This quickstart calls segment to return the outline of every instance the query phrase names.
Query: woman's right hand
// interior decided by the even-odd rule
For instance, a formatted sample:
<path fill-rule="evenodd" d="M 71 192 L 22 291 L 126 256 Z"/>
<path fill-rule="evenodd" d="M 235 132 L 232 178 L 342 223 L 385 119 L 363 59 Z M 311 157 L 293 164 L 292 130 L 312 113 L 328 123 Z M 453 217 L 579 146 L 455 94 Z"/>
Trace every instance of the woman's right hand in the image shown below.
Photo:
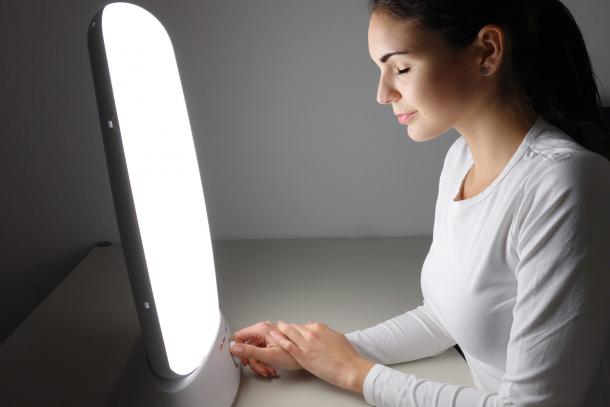
<path fill-rule="evenodd" d="M 288 352 L 284 350 L 269 338 L 270 332 L 273 331 L 285 338 L 285 335 L 273 324 L 269 321 L 263 321 L 237 331 L 231 336 L 231 340 L 235 341 L 234 345 L 241 344 L 244 348 L 239 351 L 232 347 L 229 350 L 232 355 L 240 358 L 243 365 L 249 365 L 254 372 L 265 377 L 277 375 L 276 368 L 291 370 L 303 369 L 300 365 Z"/>

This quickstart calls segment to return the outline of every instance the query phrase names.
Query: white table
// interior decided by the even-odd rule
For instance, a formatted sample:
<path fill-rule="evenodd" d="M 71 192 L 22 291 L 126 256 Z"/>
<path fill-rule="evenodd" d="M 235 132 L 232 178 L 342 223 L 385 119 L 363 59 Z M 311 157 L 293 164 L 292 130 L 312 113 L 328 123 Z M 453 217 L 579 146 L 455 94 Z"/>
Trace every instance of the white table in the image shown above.
<path fill-rule="evenodd" d="M 428 237 L 361 239 L 308 239 L 217 241 L 213 243 L 221 308 L 233 330 L 264 320 L 304 323 L 310 320 L 322 321 L 341 333 L 366 328 L 421 304 L 420 271 L 431 241 Z M 95 247 L 55 290 L 33 312 L 4 343 L 0 349 L 0 406 L 102 406 L 111 387 L 122 368 L 139 330 L 120 243 L 105 247 Z M 279 371 L 280 378 L 265 380 L 242 366 L 242 381 L 233 407 L 280 406 L 366 406 L 363 397 L 330 385 L 305 371 Z M 439 356 L 391 366 L 396 369 L 443 382 L 473 386 L 472 378 L 467 365 L 455 349 L 451 348 Z"/>

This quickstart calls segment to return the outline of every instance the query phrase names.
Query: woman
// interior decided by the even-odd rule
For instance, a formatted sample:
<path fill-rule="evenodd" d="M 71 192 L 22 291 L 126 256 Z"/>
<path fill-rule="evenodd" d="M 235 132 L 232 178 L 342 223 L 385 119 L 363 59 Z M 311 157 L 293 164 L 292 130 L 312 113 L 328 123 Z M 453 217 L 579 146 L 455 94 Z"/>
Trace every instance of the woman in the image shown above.
<path fill-rule="evenodd" d="M 600 100 L 586 47 L 571 13 L 557 0 L 508 1 L 448 0 L 370 0 L 369 54 L 381 71 L 377 102 L 390 105 L 401 123 L 407 124 L 408 137 L 416 141 L 432 140 L 454 127 L 461 135 L 448 150 L 439 183 L 432 244 L 422 269 L 421 283 L 424 300 L 421 306 L 370 328 L 342 334 L 321 323 L 293 324 L 262 322 L 235 332 L 235 342 L 249 342 L 230 351 L 259 374 L 276 376 L 276 368 L 304 369 L 338 387 L 362 393 L 368 404 L 382 406 L 610 406 L 610 190 L 610 137 L 601 119 Z M 477 388 L 434 382 L 383 366 L 440 354 L 457 343 L 462 348 Z"/>

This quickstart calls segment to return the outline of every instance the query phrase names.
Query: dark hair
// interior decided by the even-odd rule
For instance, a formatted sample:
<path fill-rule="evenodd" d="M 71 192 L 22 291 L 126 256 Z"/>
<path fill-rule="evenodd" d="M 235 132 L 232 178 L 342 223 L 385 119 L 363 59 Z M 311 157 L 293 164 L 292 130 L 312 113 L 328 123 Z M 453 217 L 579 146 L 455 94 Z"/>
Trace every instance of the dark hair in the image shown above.
<path fill-rule="evenodd" d="M 423 29 L 438 33 L 445 41 L 449 49 L 459 51 L 472 43 L 482 27 L 488 24 L 496 24 L 505 31 L 507 57 L 499 71 L 500 81 L 496 92 L 507 101 L 511 114 L 519 114 L 524 100 L 550 123 L 561 129 L 582 146 L 601 155 L 610 160 L 610 133 L 602 117 L 602 107 L 595 76 L 581 32 L 570 11 L 558 0 L 515 0 L 507 1 L 469 0 L 369 0 L 369 12 L 387 14 L 396 18 L 411 20 Z"/>

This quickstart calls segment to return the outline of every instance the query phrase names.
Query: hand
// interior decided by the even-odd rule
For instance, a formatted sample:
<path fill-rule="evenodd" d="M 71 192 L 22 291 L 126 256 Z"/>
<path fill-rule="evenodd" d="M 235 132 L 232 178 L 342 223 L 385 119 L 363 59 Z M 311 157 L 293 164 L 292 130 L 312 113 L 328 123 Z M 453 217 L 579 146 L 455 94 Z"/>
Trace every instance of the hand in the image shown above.
<path fill-rule="evenodd" d="M 297 370 L 302 368 L 289 353 L 285 351 L 274 343 L 267 340 L 268 334 L 273 330 L 280 332 L 270 321 L 263 321 L 235 332 L 230 339 L 235 341 L 236 344 L 228 350 L 235 356 L 240 357 L 241 361 L 244 366 L 249 365 L 254 372 L 265 377 L 272 376 L 277 376 L 276 368 L 291 370 Z M 234 346 L 239 343 L 243 346 L 243 350 L 237 350 Z"/>
<path fill-rule="evenodd" d="M 346 338 L 344 334 L 333 330 L 325 324 L 315 322 L 302 325 L 294 324 L 288 324 L 278 321 L 277 326 L 286 337 L 279 335 L 274 335 L 275 331 L 271 330 L 269 341 L 277 343 L 280 347 L 288 352 L 302 367 L 321 379 L 344 389 L 362 393 L 364 381 L 367 374 L 375 364 L 363 358 Z"/>

